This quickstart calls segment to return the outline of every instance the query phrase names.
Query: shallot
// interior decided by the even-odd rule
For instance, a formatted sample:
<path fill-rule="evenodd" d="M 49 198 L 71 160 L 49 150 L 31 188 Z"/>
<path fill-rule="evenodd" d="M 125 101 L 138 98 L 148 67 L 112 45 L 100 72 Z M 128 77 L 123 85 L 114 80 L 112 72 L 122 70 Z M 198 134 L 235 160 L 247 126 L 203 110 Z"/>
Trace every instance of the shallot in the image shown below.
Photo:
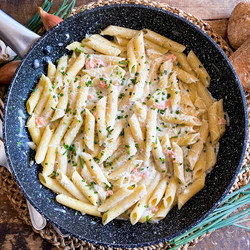
<path fill-rule="evenodd" d="M 15 72 L 18 66 L 21 61 L 19 60 L 15 60 L 17 61 L 12 61 L 6 64 L 2 67 L 0 69 L 0 84 L 8 84 L 10 83 Z"/>
<path fill-rule="evenodd" d="M 42 20 L 44 26 L 47 31 L 51 29 L 53 27 L 59 23 L 63 21 L 63 19 L 59 17 L 52 14 L 50 14 L 45 11 L 40 7 L 38 7 L 38 12 Z"/>

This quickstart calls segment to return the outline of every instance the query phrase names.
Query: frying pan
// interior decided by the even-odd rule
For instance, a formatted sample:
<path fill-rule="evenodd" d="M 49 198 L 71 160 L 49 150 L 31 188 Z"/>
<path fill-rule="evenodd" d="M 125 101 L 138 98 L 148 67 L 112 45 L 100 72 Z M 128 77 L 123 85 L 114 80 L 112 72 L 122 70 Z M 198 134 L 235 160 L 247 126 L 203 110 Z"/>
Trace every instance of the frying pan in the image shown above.
<path fill-rule="evenodd" d="M 4 116 L 4 136 L 5 148 L 9 164 L 17 183 L 27 199 L 46 219 L 61 229 L 79 238 L 96 244 L 114 247 L 140 247 L 165 241 L 183 233 L 196 225 L 217 207 L 228 192 L 233 184 L 241 166 L 246 147 L 247 137 L 247 110 L 243 92 L 238 77 L 226 56 L 211 38 L 194 25 L 182 18 L 166 11 L 148 6 L 128 4 L 124 4 L 101 7 L 86 11 L 69 18 L 49 31 L 32 46 L 25 56 L 17 70 L 7 94 Z M 82 215 L 55 202 L 55 194 L 40 184 L 38 176 L 42 169 L 40 165 L 30 163 L 34 158 L 34 151 L 29 149 L 27 142 L 31 140 L 25 127 L 20 127 L 18 116 L 19 109 L 28 117 L 25 106 L 26 101 L 39 79 L 42 73 L 46 73 L 47 61 L 52 59 L 52 63 L 66 52 L 65 46 L 73 41 L 79 41 L 87 35 L 99 32 L 110 24 L 136 29 L 148 28 L 186 46 L 185 54 L 192 49 L 204 65 L 211 77 L 211 85 L 208 89 L 216 99 L 224 98 L 224 109 L 228 115 L 230 124 L 220 142 L 220 147 L 216 164 L 212 171 L 207 175 L 205 187 L 194 197 L 186 203 L 179 212 L 175 206 L 169 213 L 165 219 L 155 224 L 137 224 L 133 227 L 130 222 L 115 220 L 105 226 L 101 225 L 101 220 L 88 215 Z M 18 130 L 21 129 L 21 138 Z"/>

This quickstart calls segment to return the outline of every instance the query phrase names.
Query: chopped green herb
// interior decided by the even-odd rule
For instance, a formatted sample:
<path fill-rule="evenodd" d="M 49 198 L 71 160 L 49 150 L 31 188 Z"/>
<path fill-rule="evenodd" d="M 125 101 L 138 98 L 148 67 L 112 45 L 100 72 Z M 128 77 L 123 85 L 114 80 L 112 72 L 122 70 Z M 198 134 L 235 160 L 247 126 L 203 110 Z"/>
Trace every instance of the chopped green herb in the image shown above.
<path fill-rule="evenodd" d="M 80 162 L 82 168 L 84 168 L 84 165 L 82 160 L 80 156 L 79 158 Z"/>

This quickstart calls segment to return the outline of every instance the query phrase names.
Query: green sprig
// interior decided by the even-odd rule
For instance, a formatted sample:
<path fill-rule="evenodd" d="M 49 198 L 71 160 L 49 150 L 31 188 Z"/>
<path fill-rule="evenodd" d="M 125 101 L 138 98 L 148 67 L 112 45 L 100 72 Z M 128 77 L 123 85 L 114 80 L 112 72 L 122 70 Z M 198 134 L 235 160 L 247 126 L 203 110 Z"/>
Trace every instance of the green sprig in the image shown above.
<path fill-rule="evenodd" d="M 26 23 L 26 27 L 33 31 L 37 33 L 38 31 L 42 26 L 42 21 L 40 16 L 37 12 L 33 18 L 29 21 Z M 53 0 L 50 1 L 46 0 L 45 0 L 41 7 L 44 11 L 49 12 L 50 9 L 53 3 Z"/>
<path fill-rule="evenodd" d="M 65 6 L 65 10 L 64 11 L 61 15 L 60 17 L 63 19 L 69 18 L 68 17 L 71 13 L 75 5 L 75 0 L 72 0 L 70 4 L 66 4 Z M 69 1 L 63 1 L 67 3 Z M 59 13 L 63 11 L 63 9 L 59 12 Z M 56 14 L 57 13 L 53 14 L 56 15 Z"/>
<path fill-rule="evenodd" d="M 176 249 L 181 246 L 187 243 L 208 232 L 231 225 L 237 226 L 245 229 L 250 231 L 250 228 L 245 227 L 239 224 L 250 219 L 242 219 L 250 214 L 250 207 L 234 215 L 231 215 L 234 211 L 250 202 L 250 182 L 248 184 L 226 196 L 223 200 L 220 207 L 214 210 L 209 216 L 196 226 L 190 230 L 179 236 L 169 241 L 169 244 L 173 247 L 170 249 Z"/>
<path fill-rule="evenodd" d="M 27 22 L 25 24 L 27 28 L 32 29 L 32 25 L 36 24 L 38 22 L 40 17 L 38 13 L 36 13 L 34 17 Z M 48 1 L 49 0 L 45 0 L 41 6 L 42 9 L 43 7 L 43 9 L 47 7 Z"/>
<path fill-rule="evenodd" d="M 52 15 L 58 16 L 63 19 L 69 18 L 68 17 L 72 11 L 75 5 L 76 0 L 73 0 L 69 2 L 69 0 L 64 0 L 58 11 L 57 11 Z M 28 28 L 34 32 L 38 33 L 39 31 L 42 27 L 42 21 L 40 16 L 37 12 L 34 17 L 31 19 L 25 24 L 27 28 Z M 50 1 L 46 0 L 45 0 L 41 6 L 44 11 L 49 12 L 53 4 L 53 0 Z M 43 31 L 39 33 L 42 35 L 45 31 L 43 29 Z"/>

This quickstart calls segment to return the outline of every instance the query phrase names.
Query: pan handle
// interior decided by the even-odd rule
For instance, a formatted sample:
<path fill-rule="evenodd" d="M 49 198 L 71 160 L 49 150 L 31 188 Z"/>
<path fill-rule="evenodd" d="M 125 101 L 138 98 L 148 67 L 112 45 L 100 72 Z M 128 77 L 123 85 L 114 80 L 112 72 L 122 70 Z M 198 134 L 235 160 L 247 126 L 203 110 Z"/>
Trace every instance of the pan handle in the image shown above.
<path fill-rule="evenodd" d="M 22 58 L 24 57 L 24 56 L 35 41 L 36 41 L 41 37 L 35 33 L 31 31 L 21 24 L 8 15 L 3 11 L 0 8 L 0 39 L 1 39 Z"/>

